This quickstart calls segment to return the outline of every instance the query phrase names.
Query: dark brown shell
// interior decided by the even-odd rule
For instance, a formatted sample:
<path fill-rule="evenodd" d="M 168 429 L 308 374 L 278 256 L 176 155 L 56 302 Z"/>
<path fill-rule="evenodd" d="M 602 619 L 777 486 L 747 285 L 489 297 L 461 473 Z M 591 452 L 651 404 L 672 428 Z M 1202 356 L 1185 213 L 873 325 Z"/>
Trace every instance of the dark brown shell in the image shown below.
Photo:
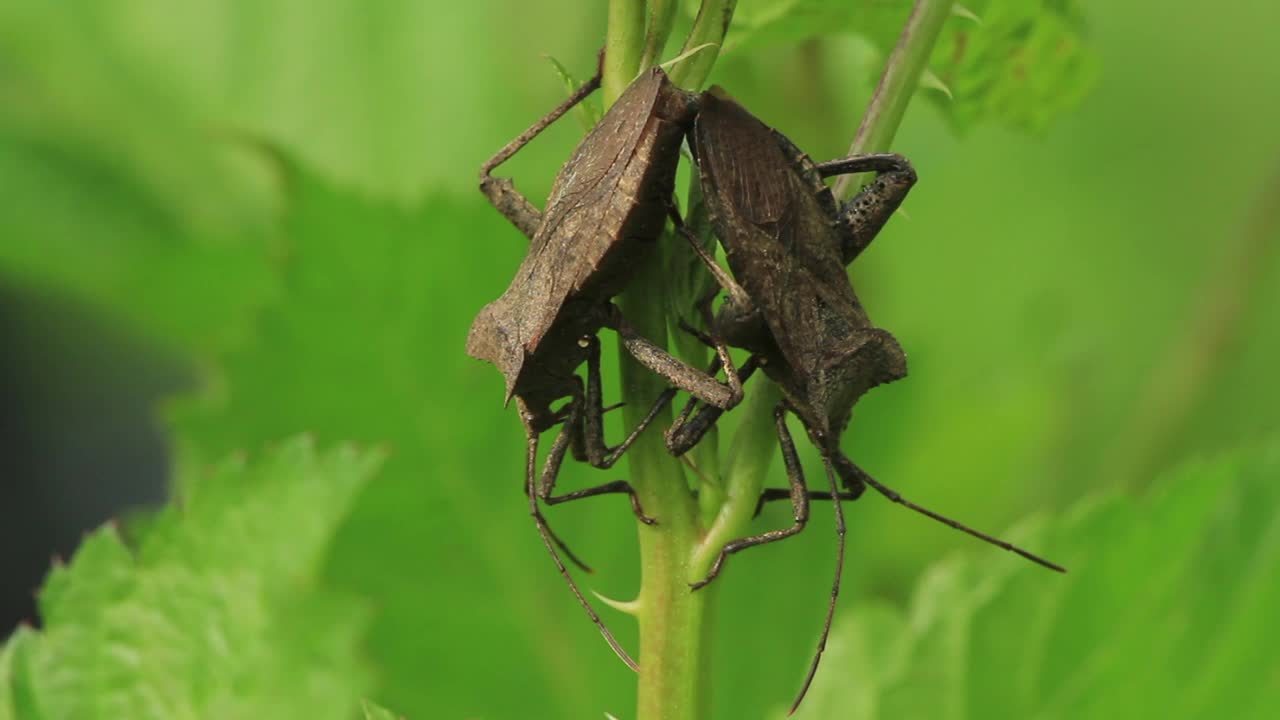
<path fill-rule="evenodd" d="M 745 288 L 771 336 L 753 344 L 773 350 L 779 357 L 766 358 L 765 371 L 779 383 L 806 425 L 825 434 L 842 430 L 853 404 L 867 388 L 905 376 L 905 356 L 891 335 L 872 326 L 847 277 L 842 259 L 835 201 L 810 159 L 784 138 L 715 88 L 702 96 L 694 136 L 704 200 L 736 280 Z"/>
<path fill-rule="evenodd" d="M 508 399 L 515 393 L 569 381 L 582 358 L 574 340 L 597 331 L 603 321 L 603 305 L 626 286 L 634 271 L 650 253 L 664 225 L 682 141 L 693 111 L 692 98 L 672 85 L 663 71 L 655 67 L 635 80 L 576 149 L 556 178 L 543 218 L 528 253 L 504 294 L 481 311 L 469 332 L 467 351 L 471 356 L 495 363 L 506 378 Z M 562 389 L 545 387 L 546 394 L 556 396 Z"/>

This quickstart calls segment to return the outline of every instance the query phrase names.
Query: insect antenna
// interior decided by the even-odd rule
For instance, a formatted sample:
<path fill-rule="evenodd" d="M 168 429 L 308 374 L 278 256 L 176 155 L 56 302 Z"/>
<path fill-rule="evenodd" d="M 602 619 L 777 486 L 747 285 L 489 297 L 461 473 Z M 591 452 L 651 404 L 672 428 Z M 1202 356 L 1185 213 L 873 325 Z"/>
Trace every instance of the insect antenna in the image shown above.
<path fill-rule="evenodd" d="M 991 544 L 1009 551 L 1046 568 L 1063 573 L 1068 572 L 1065 568 L 1009 543 L 971 528 L 963 524 L 909 501 L 893 490 L 877 481 L 847 458 L 841 458 L 841 465 L 847 467 L 857 479 L 862 481 L 893 502 L 899 504 L 948 526 Z"/>
<path fill-rule="evenodd" d="M 534 520 L 540 536 L 562 577 L 582 607 L 609 645 L 623 662 L 634 671 L 639 672 L 638 666 L 616 639 L 580 591 L 561 559 L 553 541 L 554 536 L 540 511 L 535 485 L 537 466 L 538 434 L 529 430 L 527 441 L 526 474 L 526 493 L 528 497 L 530 513 Z"/>
<path fill-rule="evenodd" d="M 829 636 L 840 588 L 845 552 L 845 541 L 846 529 L 835 470 L 827 453 L 823 453 L 824 467 L 829 481 L 838 540 L 837 549 L 837 562 L 827 611 L 822 632 L 815 653 L 801 687 L 786 715 L 790 716 L 796 711 L 806 694 L 815 676 Z"/>

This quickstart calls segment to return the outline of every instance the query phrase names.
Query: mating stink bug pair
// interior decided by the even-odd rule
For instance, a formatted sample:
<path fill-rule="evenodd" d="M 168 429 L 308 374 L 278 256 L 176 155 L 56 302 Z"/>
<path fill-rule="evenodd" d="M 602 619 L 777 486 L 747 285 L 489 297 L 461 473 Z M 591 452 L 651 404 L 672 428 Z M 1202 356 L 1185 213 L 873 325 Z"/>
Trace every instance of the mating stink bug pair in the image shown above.
<path fill-rule="evenodd" d="M 696 96 L 674 87 L 656 67 L 637 78 L 577 148 L 558 176 L 544 212 L 540 214 L 507 180 L 491 177 L 491 171 L 599 85 L 599 74 L 482 167 L 481 189 L 495 206 L 532 240 L 531 248 L 506 293 L 479 313 L 468 339 L 468 353 L 496 364 L 507 379 L 507 398 L 515 397 L 528 435 L 525 484 L 531 514 L 561 574 L 606 639 L 629 666 L 636 667 L 580 593 L 555 550 L 559 543 L 540 512 L 538 499 L 551 504 L 607 493 L 628 492 L 637 518 L 652 524 L 624 480 L 559 496 L 552 493 L 566 451 L 598 468 L 611 467 L 679 388 L 692 398 L 666 435 L 668 448 L 677 456 L 694 446 L 721 415 L 742 400 L 742 384 L 758 367 L 781 388 L 784 399 L 774 413 L 790 488 L 765 491 L 760 501 L 789 498 L 794 508 L 794 525 L 730 542 L 704 577 L 691 585 L 696 590 L 715 578 L 729 554 L 797 534 L 808 521 L 810 499 L 831 499 L 835 505 L 839 558 L 824 629 L 808 673 L 792 709 L 799 705 L 819 663 L 838 595 L 845 531 L 840 499 L 856 500 L 868 485 L 891 500 L 1057 571 L 1056 565 L 913 504 L 871 477 L 843 454 L 838 443 L 856 401 L 870 388 L 906 376 L 905 354 L 890 333 L 872 326 L 849 282 L 845 267 L 870 243 L 916 181 L 908 161 L 890 154 L 865 155 L 817 164 L 717 89 Z M 677 223 L 728 297 L 712 318 L 709 297 L 699 306 L 710 321 L 703 339 L 718 350 L 715 366 L 707 373 L 689 366 L 638 334 L 610 301 L 632 281 L 633 271 L 652 252 L 669 215 L 676 218 L 672 195 L 680 143 L 689 137 L 713 228 L 725 250 L 732 277 Z M 620 445 L 608 448 L 603 437 L 598 329 L 617 330 L 627 351 L 673 386 Z M 830 490 L 808 491 L 785 415 L 795 413 L 823 458 Z M 877 172 L 876 180 L 839 207 L 823 178 L 861 172 Z M 539 474 L 536 464 L 538 435 L 558 423 L 564 424 Z M 741 347 L 752 354 L 738 375 L 725 346 Z M 571 401 L 557 412 L 550 405 L 567 396 Z M 722 383 L 711 374 L 722 366 L 728 379 Z M 575 370 L 587 363 L 586 387 Z"/>

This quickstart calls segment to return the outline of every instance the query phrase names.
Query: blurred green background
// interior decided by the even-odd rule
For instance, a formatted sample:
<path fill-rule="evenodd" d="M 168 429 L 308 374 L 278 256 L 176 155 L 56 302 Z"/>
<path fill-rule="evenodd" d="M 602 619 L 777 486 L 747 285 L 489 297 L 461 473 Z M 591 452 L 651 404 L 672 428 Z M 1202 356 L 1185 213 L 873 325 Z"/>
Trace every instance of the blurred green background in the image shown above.
<path fill-rule="evenodd" d="M 476 310 L 503 291 L 527 244 L 474 190 L 479 163 L 561 99 L 565 89 L 543 52 L 588 76 L 605 29 L 603 2 L 258 2 L 7 2 L 0 6 L 0 285 L 13 459 L 10 486 L 47 484 L 63 458 L 81 459 L 65 505 L 157 473 L 157 446 L 202 461 L 311 432 L 323 446 L 346 441 L 389 448 L 390 457 L 333 544 L 326 579 L 369 602 L 375 618 L 365 645 L 378 699 L 413 718 L 626 717 L 634 705 L 634 677 L 614 659 L 565 591 L 531 528 L 520 493 L 522 432 L 495 370 L 464 355 L 465 333 Z M 852 271 L 870 315 L 904 344 L 912 374 L 862 400 L 844 443 L 853 458 L 905 495 L 980 528 L 1000 530 L 1029 515 L 1055 516 L 1096 491 L 1138 495 L 1174 482 L 1173 465 L 1268 438 L 1280 425 L 1280 254 L 1280 60 L 1274 43 L 1280 8 L 1265 4 L 1085 2 L 1005 3 L 1082 21 L 1092 83 L 1069 87 L 1079 106 L 1028 118 L 1018 112 L 948 110 L 939 90 L 922 90 L 894 143 L 921 175 L 905 207 Z M 832 560 L 829 508 L 816 508 L 811 532 L 742 557 L 720 582 L 715 698 L 718 717 L 757 717 L 791 698 L 818 631 Z M 802 30 L 728 48 L 711 78 L 819 160 L 844 154 L 880 63 L 874 42 L 843 32 L 811 38 Z M 848 510 L 851 549 L 842 608 L 873 600 L 904 604 L 924 566 L 956 551 L 987 564 L 1016 561 L 870 496 Z M 556 529 L 599 569 L 585 584 L 611 597 L 632 598 L 638 586 L 635 533 L 626 503 L 604 500 L 554 510 Z M 505 168 L 529 196 L 541 199 L 582 131 L 572 120 L 556 125 Z M 789 4 L 742 1 L 741 27 Z M 630 619 L 606 613 L 625 644 L 635 645 Z M 564 488 L 600 480 L 597 473 L 570 467 Z M 757 527 L 785 525 L 787 508 L 766 510 Z M 124 447 L 139 449 L 116 464 L 93 461 Z M 948 81 L 962 103 L 965 76 Z M 163 409 L 147 421 L 142 401 Z"/>

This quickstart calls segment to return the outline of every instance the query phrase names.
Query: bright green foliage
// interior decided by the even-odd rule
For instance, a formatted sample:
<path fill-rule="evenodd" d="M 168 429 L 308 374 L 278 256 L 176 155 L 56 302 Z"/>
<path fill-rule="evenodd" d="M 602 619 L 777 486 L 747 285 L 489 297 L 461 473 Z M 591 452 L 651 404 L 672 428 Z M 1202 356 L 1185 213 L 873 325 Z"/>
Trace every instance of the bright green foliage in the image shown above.
<path fill-rule="evenodd" d="M 401 717 L 382 707 L 370 701 L 367 700 L 363 702 L 363 708 L 365 720 L 401 720 Z"/>
<path fill-rule="evenodd" d="M 206 171 L 211 162 L 195 138 L 234 129 L 292 144 L 298 156 L 325 176 L 362 190 L 407 199 L 441 185 L 469 193 L 477 158 L 503 130 L 515 87 L 541 80 L 544 92 L 556 83 L 533 58 L 549 46 L 529 50 L 528 39 L 548 35 L 570 15 L 590 17 L 594 9 L 574 0 L 523 6 L 499 0 L 481 0 L 454 7 L 418 2 L 370 3 L 354 0 L 318 4 L 304 0 L 193 0 L 176 12 L 165 0 L 143 0 L 122 5 L 91 0 L 72 0 L 53 8 L 41 0 L 13 0 L 0 5 L 0 63 L 7 85 L 0 90 L 0 114 L 62 139 L 70 136 L 119 160 L 140 163 L 146 181 L 181 206 L 208 205 L 223 193 L 234 194 L 238 186 Z M 508 84 L 476 83 L 477 76 L 507 76 Z M 594 67 L 594 57 L 583 56 L 575 68 Z M 8 85 L 10 67 L 18 84 Z M 9 92 L 23 102 L 7 102 Z"/>
<path fill-rule="evenodd" d="M 215 2 L 118 4 L 16 0 L 0 4 L 0 275 L 4 288 L 68 298 L 144 331 L 199 373 L 203 393 L 169 425 L 190 466 L 310 431 L 322 447 L 353 441 L 388 447 L 386 469 L 364 489 L 324 557 L 323 580 L 365 600 L 360 606 L 311 591 L 311 569 L 290 565 L 305 587 L 269 589 L 253 580 L 290 560 L 298 521 L 335 503 L 232 477 L 222 493 L 186 474 L 177 483 L 212 505 L 250 508 L 278 525 L 248 553 L 243 528 L 200 514 L 188 538 L 176 509 L 145 525 L 136 559 L 108 530 L 91 540 L 72 570 L 103 579 L 85 587 L 123 592 L 110 608 L 185 624 L 151 643 L 131 684 L 181 692 L 193 706 L 211 689 L 177 673 L 176 651 L 205 651 L 209 623 L 284 619 L 244 639 L 247 696 L 289 702 L 251 717 L 358 715 L 358 697 L 375 696 L 413 717 L 631 717 L 633 676 L 614 660 L 562 586 L 533 531 L 520 493 L 521 435 L 513 409 L 502 409 L 500 375 L 462 353 L 470 317 L 505 287 L 527 243 L 473 191 L 479 162 L 557 103 L 565 92 L 538 53 L 555 54 L 581 79 L 595 66 L 604 2 L 389 3 Z M 1187 2 L 1159 14 L 1133 4 L 1096 5 L 1089 16 L 1107 77 L 1089 103 L 1035 141 L 992 127 L 958 141 L 927 107 L 912 106 L 895 143 L 922 173 L 905 210 L 852 269 L 872 319 L 895 333 L 909 353 L 911 376 L 863 399 L 844 441 L 857 462 L 913 499 L 986 530 L 1037 508 L 1050 515 L 1084 493 L 1145 483 L 1148 470 L 1276 428 L 1280 271 L 1273 253 L 1243 256 L 1262 276 L 1207 346 L 1191 334 L 1207 275 L 1240 241 L 1248 213 L 1271 204 L 1260 183 L 1275 172 L 1272 154 L 1280 65 L 1267 60 L 1277 11 L 1257 4 L 1230 10 Z M 947 713 L 985 703 L 1066 717 L 1133 702 L 1180 678 L 1184 708 L 1229 718 L 1261 672 L 1238 661 L 1276 630 L 1261 608 L 1276 604 L 1265 570 L 1275 533 L 1247 532 L 1276 501 L 1257 489 L 1264 465 L 1253 462 L 1237 473 L 1217 464 L 1162 480 L 1152 503 L 1115 501 L 1021 539 L 1073 569 L 1061 579 L 869 496 L 847 507 L 850 548 L 840 612 L 864 606 L 841 630 L 803 713 L 839 717 L 946 691 Z M 830 510 L 818 503 L 808 530 L 793 540 L 734 558 L 717 588 L 715 716 L 752 718 L 789 699 L 814 643 L 833 558 Z M 796 71 L 812 29 L 781 35 L 806 9 L 862 8 L 857 28 L 883 54 L 900 25 L 907 1 L 769 5 L 743 0 L 714 78 L 816 157 L 846 148 L 866 99 L 848 97 L 880 67 L 840 65 L 841 37 L 823 37 L 817 75 Z M 1090 64 L 1076 40 L 1060 58 L 1052 37 L 1080 37 L 1071 5 L 1004 1 L 949 20 L 943 43 L 969 32 L 973 53 L 932 67 L 957 98 L 926 90 L 956 121 L 1040 124 L 1039 111 L 1071 102 Z M 75 681 L 115 667 L 61 645 L 73 628 L 119 628 L 60 571 L 45 602 L 58 616 L 47 635 L 19 630 L 0 653 L 0 720 L 36 718 L 55 656 Z M 556 529 L 598 569 L 583 585 L 623 599 L 635 596 L 634 519 L 617 497 L 550 510 Z M 1154 431 L 1135 412 L 1154 370 L 1189 351 L 1204 354 L 1199 373 L 1178 387 L 1190 404 Z M 505 167 L 537 204 L 581 131 L 566 118 Z M 1063 608 L 1034 646 L 1045 669 L 1023 669 L 1007 645 L 1021 652 L 1040 592 Z M 956 547 L 967 554 L 931 574 L 910 617 L 893 609 L 923 566 Z M 1101 612 L 1149 588 L 1170 603 L 1112 625 Z M 1032 70 L 1048 67 L 1047 85 L 1019 86 L 1001 55 L 1022 49 Z M 299 669 L 329 668 L 319 691 L 343 695 L 312 714 Z M 228 129 L 267 139 L 305 169 L 277 168 Z M 569 465 L 564 488 L 624 477 Z M 373 615 L 362 643 L 380 685 L 352 657 L 352 638 Z M 635 648 L 632 619 L 600 608 L 627 646 Z M 790 508 L 767 507 L 752 530 L 786 526 Z M 1115 463 L 1154 432 L 1143 462 Z M 217 558 L 220 585 L 191 577 Z M 1207 552 L 1208 527 L 1236 552 Z M 1106 677 L 1071 674 L 1084 656 Z M 219 683 L 242 667 L 209 662 Z M 232 577 L 229 552 L 257 574 Z M 224 615 L 231 603 L 258 608 L 246 617 Z M 1025 704 L 1043 688 L 1053 708 Z M 1018 695 L 998 694 L 1011 672 Z M 1189 189 L 1188 172 L 1215 179 Z M 823 33 L 845 28 L 823 15 Z"/>
<path fill-rule="evenodd" d="M 387 444 L 390 455 L 379 480 L 365 491 L 333 550 L 329 573 L 339 584 L 373 599 L 377 612 L 369 643 L 388 690 L 377 695 L 397 708 L 431 708 L 444 716 L 464 716 L 474 705 L 450 691 L 469 677 L 510 676 L 512 691 L 487 697 L 495 715 L 512 716 L 529 705 L 564 708 L 565 715 L 586 714 L 597 702 L 623 695 L 632 678 L 620 663 L 597 688 L 598 698 L 580 692 L 571 674 L 579 659 L 562 651 L 566 633 L 587 647 L 594 632 L 561 584 L 536 535 L 520 491 L 522 459 L 519 421 L 501 406 L 502 386 L 492 368 L 464 353 L 466 332 L 482 301 L 498 295 L 528 242 L 503 219 L 483 206 L 436 199 L 414 209 L 361 198 L 290 166 L 280 234 L 287 251 L 278 262 L 279 301 L 259 317 L 254 340 L 218 356 L 219 373 L 205 394 L 173 412 L 185 452 L 214 456 L 299 432 L 313 433 L 321 443 L 353 441 Z M 629 539 L 631 519 L 623 504 L 604 501 L 555 514 L 561 518 L 592 517 L 569 536 L 592 538 L 591 560 L 603 563 Z M 580 467 L 566 472 L 566 483 L 581 482 Z M 608 572 L 614 582 L 632 580 L 629 572 Z M 480 427 L 475 426 L 475 405 L 487 409 Z"/>
<path fill-rule="evenodd" d="M 186 352 L 205 351 L 224 343 L 244 329 L 247 315 L 271 294 L 263 260 L 269 251 L 266 222 L 270 209 L 262 166 L 246 154 L 229 118 L 210 122 L 189 95 L 193 88 L 161 77 L 176 69 L 172 63 L 141 63 L 123 36 L 125 19 L 94 2 L 71 2 L 54 10 L 44 3 L 20 0 L 0 5 L 0 193 L 6 208 L 0 219 L 0 262 L 8 282 L 89 305 L 134 326 L 148 337 Z"/>
<path fill-rule="evenodd" d="M 80 302 L 123 320 L 147 336 L 184 351 L 204 351 L 226 343 L 243 330 L 249 314 L 271 294 L 270 277 L 265 273 L 266 227 L 255 204 L 234 199 L 213 200 L 202 194 L 209 206 L 199 209 L 183 208 L 138 177 L 88 149 L 73 155 L 38 138 L 0 138 L 0 193 L 8 209 L 0 217 L 0 263 L 9 282 Z M 242 151 L 228 143 L 221 149 L 229 159 Z M 204 158 L 189 158 L 198 165 Z"/>
<path fill-rule="evenodd" d="M 1055 117 L 1076 106 L 1094 81 L 1097 65 L 1093 52 L 1084 45 L 1082 20 L 1073 0 L 977 0 L 957 4 L 957 11 L 945 27 L 931 57 L 930 68 L 935 85 L 939 81 L 946 91 L 928 91 L 954 123 L 962 127 L 993 121 L 1024 129 L 1041 130 Z M 884 56 L 894 47 L 913 0 L 886 0 L 846 3 L 823 0 L 744 0 L 739 6 L 730 40 L 731 46 L 746 52 L 753 46 L 797 42 L 817 36 L 847 34 L 863 37 Z M 865 81 L 872 84 L 882 69 L 882 63 L 870 63 Z"/>
<path fill-rule="evenodd" d="M 1056 117 L 1078 105 L 1092 85 L 1096 75 L 1097 59 L 1083 38 L 1083 21 L 1074 0 L 978 0 L 963 4 L 977 14 L 977 21 L 955 16 L 939 39 L 932 58 L 931 70 L 950 92 L 950 97 L 934 96 L 955 123 L 962 127 L 992 121 L 1027 130 L 1041 131 Z"/>
<path fill-rule="evenodd" d="M 31 640 L 33 632 L 29 627 L 21 626 L 0 648 L 0 720 L 16 720 L 29 714 L 28 707 L 18 705 L 18 701 L 21 696 L 18 690 L 14 669 L 15 659 L 20 653 L 25 652 L 25 647 Z"/>
<path fill-rule="evenodd" d="M 157 41 L 178 39 L 144 33 L 148 17 L 141 12 L 133 17 L 91 0 L 73 0 L 54 10 L 35 0 L 17 0 L 0 5 L 0 60 L 4 81 L 0 96 L 0 125 L 9 137 L 20 136 L 44 152 L 40 156 L 23 158 L 5 146 L 3 161 L 30 160 L 40 172 L 28 193 L 37 198 L 47 184 L 60 180 L 71 166 L 82 165 L 96 173 L 78 177 L 80 193 L 54 198 L 75 210 L 65 221 L 81 224 L 102 214 L 114 230 L 127 221 L 164 220 L 216 225 L 225 230 L 238 230 L 252 215 L 230 207 L 250 199 L 259 188 L 245 182 L 236 163 L 224 156 L 220 142 L 245 127 L 225 117 L 213 123 L 203 111 L 203 84 L 181 83 L 176 76 L 184 68 L 172 62 L 149 62 L 152 49 L 138 46 L 141 38 Z M 88 189 L 99 189 L 111 179 L 121 184 L 110 194 L 94 201 L 81 195 Z M 50 234 L 50 241 L 62 244 L 84 230 L 73 225 Z M 149 20 L 168 24 L 171 30 L 181 23 L 175 14 Z M 191 63 L 198 57 L 189 44 L 184 58 Z M 68 22 L 62 12 L 76 12 L 77 22 Z M 136 207 L 148 200 L 147 212 Z M 211 30 L 207 23 L 191 29 Z"/>
<path fill-rule="evenodd" d="M 184 478 L 188 493 L 180 504 L 160 513 L 136 548 L 127 547 L 113 525 L 89 535 L 68 566 L 54 568 L 39 596 L 44 631 L 19 635 L 6 651 L 4 683 L 22 720 L 122 719 L 193 720 L 216 717 L 349 718 L 371 677 L 356 648 L 368 615 L 365 604 L 323 588 L 316 580 L 333 535 L 355 496 L 380 463 L 376 454 L 343 448 L 318 455 L 306 438 L 291 440 L 251 464 L 233 459 L 208 472 L 191 469 Z"/>
<path fill-rule="evenodd" d="M 1280 664 L 1271 634 L 1257 631 L 1274 623 L 1280 593 L 1280 449 L 1280 442 L 1258 453 L 1188 466 L 1166 478 L 1155 496 L 1139 501 L 1115 496 L 1086 503 L 1068 516 L 1018 536 L 1069 567 L 1069 575 L 1057 578 L 1024 563 L 982 562 L 956 557 L 927 570 L 906 613 L 884 605 L 863 605 L 846 616 L 834 631 L 826 662 L 799 717 L 864 719 L 910 717 L 963 718 L 1271 718 L 1280 699 Z"/>
<path fill-rule="evenodd" d="M 31 631 L 24 626 L 11 636 L 5 644 L 0 647 L 0 720 L 12 720 L 16 715 L 13 707 L 12 672 L 13 657 L 20 643 L 25 642 L 25 637 Z"/>
<path fill-rule="evenodd" d="M 728 44 L 731 49 L 744 51 L 755 45 L 786 44 L 797 43 L 816 36 L 839 33 L 858 33 L 870 38 L 886 52 L 891 48 L 909 13 L 912 0 L 897 0 L 863 3 L 837 3 L 826 0 L 739 0 Z"/>

